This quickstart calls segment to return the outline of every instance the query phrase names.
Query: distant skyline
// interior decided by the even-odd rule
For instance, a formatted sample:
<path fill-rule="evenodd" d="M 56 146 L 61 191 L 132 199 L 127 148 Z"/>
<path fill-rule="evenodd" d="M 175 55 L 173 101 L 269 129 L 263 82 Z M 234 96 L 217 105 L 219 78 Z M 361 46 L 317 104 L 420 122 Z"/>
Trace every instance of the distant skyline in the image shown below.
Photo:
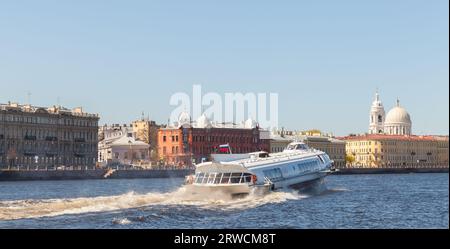
<path fill-rule="evenodd" d="M 174 106 L 169 105 L 169 97 L 177 91 L 192 94 L 193 84 L 201 84 L 203 93 L 216 92 L 222 95 L 226 92 L 279 93 L 279 125 L 292 130 L 318 129 L 338 135 L 367 132 L 369 123 L 369 110 L 377 88 L 387 113 L 396 103 L 397 97 L 412 117 L 412 134 L 449 134 L 449 4 L 448 0 L 372 1 L 221 1 L 68 1 L 1 1 L 0 10 L 0 103 L 14 102 L 27 103 L 29 91 L 31 104 L 41 106 L 61 105 L 71 108 L 82 105 L 84 111 L 101 114 L 100 124 L 127 123 L 140 118 L 142 113 L 159 123 L 166 123 Z"/>

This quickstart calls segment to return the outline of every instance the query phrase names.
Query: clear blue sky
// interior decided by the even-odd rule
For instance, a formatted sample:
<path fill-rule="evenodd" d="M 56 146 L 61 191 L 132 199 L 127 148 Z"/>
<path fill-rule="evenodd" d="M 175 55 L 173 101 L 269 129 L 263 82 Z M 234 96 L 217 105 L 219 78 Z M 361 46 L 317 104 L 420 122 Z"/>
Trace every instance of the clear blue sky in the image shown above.
<path fill-rule="evenodd" d="M 56 104 L 58 96 L 61 104 L 68 107 L 83 106 L 86 111 L 101 114 L 101 123 L 127 123 L 140 117 L 142 111 L 158 122 L 165 122 L 173 109 L 169 104 L 169 97 L 177 91 L 192 92 L 192 84 L 202 84 L 204 92 L 279 92 L 279 124 L 290 129 L 305 129 L 316 128 L 342 135 L 368 131 L 368 113 L 375 89 L 379 88 L 386 111 L 393 106 L 397 96 L 411 115 L 415 134 L 449 134 L 449 24 L 448 0 L 304 1 L 93 1 L 88 0 L 66 1 L 0 1 L 0 102 L 15 101 L 26 102 L 30 90 L 32 104 L 46 106 Z"/>

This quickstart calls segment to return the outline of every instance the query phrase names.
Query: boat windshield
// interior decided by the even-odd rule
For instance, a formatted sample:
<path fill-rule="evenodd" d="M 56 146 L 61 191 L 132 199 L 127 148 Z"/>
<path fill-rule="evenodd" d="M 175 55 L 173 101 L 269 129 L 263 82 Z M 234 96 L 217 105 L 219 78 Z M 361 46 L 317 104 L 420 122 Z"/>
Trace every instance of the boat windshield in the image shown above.
<path fill-rule="evenodd" d="M 300 143 L 296 144 L 290 144 L 285 148 L 288 150 L 308 150 L 309 148 L 306 144 Z"/>
<path fill-rule="evenodd" d="M 195 183 L 200 184 L 231 184 L 250 183 L 251 181 L 251 174 L 249 173 L 243 173 L 239 172 L 237 173 L 196 173 L 195 178 Z"/>

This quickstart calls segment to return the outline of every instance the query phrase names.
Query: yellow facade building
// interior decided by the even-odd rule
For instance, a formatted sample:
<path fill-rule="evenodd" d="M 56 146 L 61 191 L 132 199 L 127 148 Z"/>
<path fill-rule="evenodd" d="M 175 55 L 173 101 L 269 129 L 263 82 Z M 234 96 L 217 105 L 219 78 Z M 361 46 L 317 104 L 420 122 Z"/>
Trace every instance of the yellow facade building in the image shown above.
<path fill-rule="evenodd" d="M 370 134 L 358 136 L 350 136 L 343 138 L 346 141 L 347 167 L 382 168 L 448 168 L 448 137 L 401 135 Z"/>
<path fill-rule="evenodd" d="M 444 166 L 444 167 L 448 167 L 449 163 L 449 137 L 447 136 L 435 136 L 436 141 L 438 149 L 437 148 L 438 158 L 438 164 Z"/>
<path fill-rule="evenodd" d="M 304 136 L 300 139 L 310 147 L 326 152 L 333 161 L 334 168 L 345 168 L 346 164 L 345 159 L 346 152 L 345 150 L 346 142 L 341 140 L 329 137 L 321 136 Z"/>
<path fill-rule="evenodd" d="M 148 144 L 149 144 L 149 154 L 151 159 L 155 161 L 158 160 L 158 129 L 160 128 L 155 122 L 150 120 L 147 118 L 143 118 L 140 120 L 133 121 L 131 125 L 133 133 L 135 136 L 137 140 L 142 141 Z"/>

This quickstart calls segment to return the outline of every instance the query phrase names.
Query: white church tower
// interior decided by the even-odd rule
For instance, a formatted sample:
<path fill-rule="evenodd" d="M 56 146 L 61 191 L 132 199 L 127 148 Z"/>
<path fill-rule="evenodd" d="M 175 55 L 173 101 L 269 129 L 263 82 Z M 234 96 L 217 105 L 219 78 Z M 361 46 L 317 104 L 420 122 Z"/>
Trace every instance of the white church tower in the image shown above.
<path fill-rule="evenodd" d="M 385 111 L 382 102 L 380 101 L 378 91 L 376 91 L 375 98 L 375 99 L 372 103 L 370 114 L 369 134 L 377 134 L 384 133 L 384 131 Z"/>

